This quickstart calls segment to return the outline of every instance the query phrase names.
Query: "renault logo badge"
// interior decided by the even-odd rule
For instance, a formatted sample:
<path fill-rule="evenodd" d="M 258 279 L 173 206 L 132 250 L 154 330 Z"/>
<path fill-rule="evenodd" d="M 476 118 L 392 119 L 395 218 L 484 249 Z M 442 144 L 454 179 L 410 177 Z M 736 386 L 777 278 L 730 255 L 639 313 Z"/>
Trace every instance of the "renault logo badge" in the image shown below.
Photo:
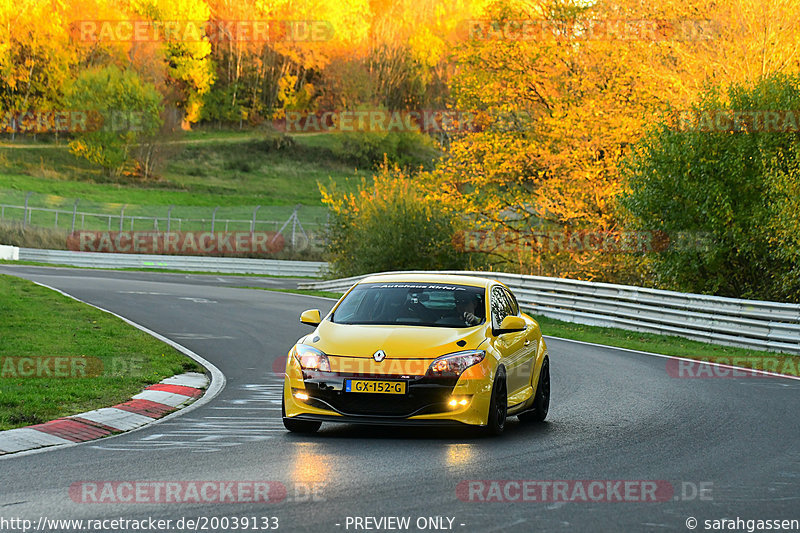
<path fill-rule="evenodd" d="M 384 351 L 382 350 L 377 350 L 373 355 L 373 359 L 377 362 L 381 362 L 385 359 L 386 355 Z"/>

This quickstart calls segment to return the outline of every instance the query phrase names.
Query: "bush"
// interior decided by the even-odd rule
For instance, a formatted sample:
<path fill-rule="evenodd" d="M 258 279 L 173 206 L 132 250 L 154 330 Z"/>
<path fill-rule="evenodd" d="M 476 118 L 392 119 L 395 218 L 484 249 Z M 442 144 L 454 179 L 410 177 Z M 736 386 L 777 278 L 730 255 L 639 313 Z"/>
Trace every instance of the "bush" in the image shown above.
<path fill-rule="evenodd" d="M 763 127 L 733 126 L 727 131 L 718 131 L 716 125 L 703 117 L 718 117 L 721 111 L 778 111 L 800 118 L 800 78 L 777 75 L 749 85 L 731 87 L 724 96 L 717 91 L 708 91 L 693 109 L 691 116 L 701 118 L 694 128 L 675 128 L 666 120 L 643 138 L 622 168 L 629 190 L 620 201 L 632 229 L 663 231 L 667 236 L 689 235 L 683 246 L 671 246 L 663 252 L 650 254 L 647 260 L 657 283 L 664 288 L 737 297 L 800 301 L 800 243 L 797 238 L 800 221 L 800 138 L 796 125 L 786 131 L 769 131 Z"/>
<path fill-rule="evenodd" d="M 480 268 L 483 264 L 481 256 L 460 251 L 453 245 L 462 225 L 459 215 L 449 211 L 414 188 L 411 177 L 398 167 L 384 163 L 370 187 L 364 179 L 355 193 L 339 193 L 332 184 L 331 189 L 320 186 L 324 202 L 331 212 L 327 236 L 327 258 L 331 264 L 331 275 L 342 277 L 392 270 L 454 270 Z"/>
<path fill-rule="evenodd" d="M 358 132 L 341 133 L 334 149 L 334 154 L 341 159 L 362 167 L 373 168 L 379 167 L 385 159 L 391 164 L 406 168 L 431 168 L 433 164 L 440 154 L 435 141 L 430 137 L 424 134 L 416 132 Z"/>
<path fill-rule="evenodd" d="M 142 81 L 133 70 L 122 70 L 114 66 L 83 70 L 78 78 L 72 83 L 67 92 L 67 101 L 70 108 L 88 112 L 91 120 L 100 122 L 89 124 L 87 131 L 76 133 L 70 147 L 73 153 L 103 167 L 109 177 L 118 178 L 131 162 L 131 152 L 138 143 L 156 133 L 162 123 L 160 115 L 162 110 L 161 96 L 152 84 Z"/>

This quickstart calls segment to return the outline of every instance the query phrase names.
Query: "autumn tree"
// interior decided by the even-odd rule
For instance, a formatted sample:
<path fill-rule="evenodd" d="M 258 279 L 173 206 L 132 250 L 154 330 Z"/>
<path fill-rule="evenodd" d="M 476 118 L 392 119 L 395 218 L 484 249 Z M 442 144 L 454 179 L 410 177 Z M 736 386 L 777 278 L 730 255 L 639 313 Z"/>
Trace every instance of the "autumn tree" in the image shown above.
<path fill-rule="evenodd" d="M 469 39 L 455 52 L 456 74 L 451 83 L 456 108 L 477 112 L 482 131 L 463 135 L 452 143 L 449 154 L 427 182 L 432 192 L 455 210 L 472 214 L 476 227 L 503 230 L 516 252 L 503 254 L 511 267 L 526 272 L 614 281 L 638 281 L 631 277 L 640 257 L 532 241 L 529 234 L 559 232 L 567 237 L 587 231 L 612 236 L 623 230 L 614 206 L 623 189 L 618 166 L 628 150 L 665 111 L 686 107 L 707 84 L 729 84 L 744 72 L 758 72 L 753 57 L 761 57 L 763 70 L 795 69 L 797 43 L 789 37 L 798 19 L 789 3 L 778 0 L 736 0 L 728 4 L 698 0 L 645 3 L 634 0 L 584 2 L 556 1 L 520 2 L 502 0 L 494 3 L 466 31 Z M 735 68 L 722 68 L 728 56 L 738 62 Z M 785 20 L 770 20 L 771 16 L 780 14 Z"/>
<path fill-rule="evenodd" d="M 585 35 L 592 20 L 618 18 L 603 2 L 592 5 L 546 2 L 523 6 L 502 2 L 493 5 L 482 21 L 470 28 L 470 39 L 457 52 L 457 73 L 452 83 L 456 109 L 475 112 L 481 131 L 467 132 L 451 144 L 449 155 L 432 175 L 430 186 L 438 197 L 456 210 L 473 214 L 475 227 L 501 229 L 517 243 L 517 255 L 505 257 L 523 271 L 549 275 L 578 276 L 605 279 L 628 268 L 619 255 L 598 254 L 577 249 L 553 249 L 530 244 L 526 236 L 533 231 L 542 232 L 589 230 L 600 233 L 616 231 L 617 225 L 613 215 L 613 201 L 621 190 L 615 167 L 627 144 L 635 140 L 645 118 L 665 104 L 670 94 L 669 86 L 657 85 L 646 57 L 651 43 L 636 41 L 620 43 L 612 36 L 590 39 Z M 519 37 L 526 20 L 540 29 L 528 39 Z"/>
<path fill-rule="evenodd" d="M 58 109 L 62 99 L 61 88 L 70 77 L 70 68 L 74 60 L 68 42 L 68 29 L 57 15 L 61 11 L 59 2 L 55 0 L 42 1 L 36 0 L 0 0 L 0 112 L 25 112 L 31 110 L 44 111 Z"/>
<path fill-rule="evenodd" d="M 137 43 L 137 48 L 132 51 L 132 62 L 141 66 L 155 67 L 145 76 L 148 80 L 154 82 L 164 96 L 167 106 L 175 106 L 183 112 L 186 126 L 199 120 L 203 95 L 209 91 L 214 81 L 214 71 L 210 57 L 211 45 L 202 30 L 202 23 L 209 21 L 210 11 L 205 0 L 126 0 L 129 4 L 129 12 L 132 18 L 151 22 L 154 26 L 166 23 L 178 23 L 179 30 L 174 32 L 161 31 L 157 42 L 152 46 L 147 43 Z M 139 47 L 143 48 L 144 54 L 136 55 Z"/>
<path fill-rule="evenodd" d="M 622 168 L 628 190 L 621 200 L 632 229 L 660 232 L 669 236 L 685 236 L 662 251 L 647 257 L 649 272 L 662 286 L 678 290 L 749 298 L 800 301 L 800 249 L 797 230 L 800 226 L 800 138 L 800 78 L 776 74 L 753 83 L 732 85 L 727 91 L 710 90 L 692 108 L 692 117 L 684 116 L 680 122 L 665 119 L 641 141 Z"/>

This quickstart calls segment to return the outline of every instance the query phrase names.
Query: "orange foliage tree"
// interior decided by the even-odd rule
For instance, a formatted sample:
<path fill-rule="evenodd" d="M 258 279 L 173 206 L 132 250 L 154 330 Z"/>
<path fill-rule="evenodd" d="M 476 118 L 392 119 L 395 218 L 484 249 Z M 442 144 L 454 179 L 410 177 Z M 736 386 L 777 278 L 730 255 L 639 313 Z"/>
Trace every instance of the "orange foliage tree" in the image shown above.
<path fill-rule="evenodd" d="M 789 37 L 799 17 L 783 23 L 765 17 L 777 3 L 788 9 L 788 4 L 779 0 L 736 0 L 724 6 L 708 1 L 644 3 L 636 0 L 584 2 L 553 0 L 522 2 L 500 0 L 469 28 L 469 40 L 454 53 L 457 74 L 451 84 L 456 108 L 484 113 L 483 130 L 455 138 L 448 156 L 426 180 L 428 188 L 447 206 L 472 215 L 476 227 L 503 230 L 503 239 L 512 241 L 514 252 L 502 255 L 523 272 L 604 280 L 632 281 L 636 274 L 637 254 L 604 253 L 618 250 L 620 225 L 615 202 L 625 186 L 619 177 L 618 166 L 628 149 L 662 113 L 685 107 L 707 83 L 729 83 L 752 65 L 757 50 L 763 59 L 762 70 L 796 68 L 796 43 Z M 599 249 L 579 236 L 588 234 L 603 242 Z M 726 56 L 738 62 L 738 68 L 722 69 Z M 640 253 L 650 252 L 657 243 L 649 242 L 639 248 Z M 553 232 L 563 237 L 552 243 Z M 765 32 L 750 34 L 757 27 Z"/>

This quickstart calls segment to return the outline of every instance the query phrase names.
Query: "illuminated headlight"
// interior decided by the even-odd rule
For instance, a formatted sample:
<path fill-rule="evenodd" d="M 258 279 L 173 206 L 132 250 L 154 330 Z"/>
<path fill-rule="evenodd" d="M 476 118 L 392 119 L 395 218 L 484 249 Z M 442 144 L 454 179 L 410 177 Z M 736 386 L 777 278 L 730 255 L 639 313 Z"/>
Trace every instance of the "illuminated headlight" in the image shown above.
<path fill-rule="evenodd" d="M 470 350 L 468 351 L 458 352 L 442 356 L 433 361 L 429 367 L 427 374 L 435 376 L 459 376 L 468 368 L 481 362 L 485 356 L 485 351 L 481 350 Z"/>
<path fill-rule="evenodd" d="M 302 369 L 307 370 L 325 371 L 330 372 L 330 364 L 326 354 L 315 348 L 302 344 L 297 344 L 294 348 L 294 356 L 300 365 Z"/>

